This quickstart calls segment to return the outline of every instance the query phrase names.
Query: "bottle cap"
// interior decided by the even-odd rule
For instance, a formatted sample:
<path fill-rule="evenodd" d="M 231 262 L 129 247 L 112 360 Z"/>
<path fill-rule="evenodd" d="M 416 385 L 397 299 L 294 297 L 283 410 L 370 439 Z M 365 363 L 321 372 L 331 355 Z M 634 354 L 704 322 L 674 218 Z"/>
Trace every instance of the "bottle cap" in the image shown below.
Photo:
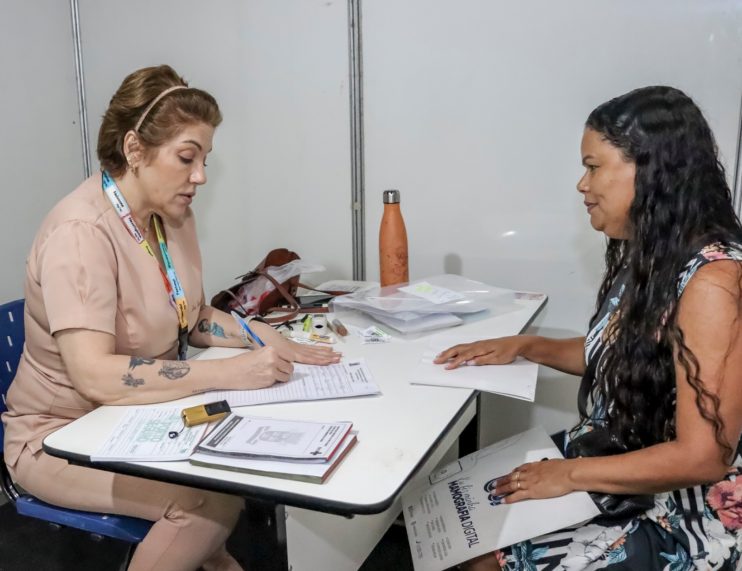
<path fill-rule="evenodd" d="M 400 190 L 385 190 L 383 193 L 383 204 L 396 204 L 400 203 Z"/>

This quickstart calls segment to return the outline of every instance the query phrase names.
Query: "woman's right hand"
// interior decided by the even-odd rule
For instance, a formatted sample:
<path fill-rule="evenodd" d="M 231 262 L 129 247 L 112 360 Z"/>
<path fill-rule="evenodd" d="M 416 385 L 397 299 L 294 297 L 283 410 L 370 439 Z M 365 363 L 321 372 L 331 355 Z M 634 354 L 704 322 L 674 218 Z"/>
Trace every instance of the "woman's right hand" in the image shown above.
<path fill-rule="evenodd" d="M 445 369 L 454 369 L 464 364 L 471 365 L 507 364 L 512 362 L 521 354 L 528 338 L 524 336 L 511 336 L 457 345 L 442 351 L 434 360 L 435 364 L 445 364 Z"/>
<path fill-rule="evenodd" d="M 269 387 L 277 381 L 282 382 L 288 381 L 293 370 L 293 365 L 288 354 L 273 346 L 265 346 L 234 357 L 228 360 L 232 365 L 227 382 L 233 389 L 255 389 Z"/>

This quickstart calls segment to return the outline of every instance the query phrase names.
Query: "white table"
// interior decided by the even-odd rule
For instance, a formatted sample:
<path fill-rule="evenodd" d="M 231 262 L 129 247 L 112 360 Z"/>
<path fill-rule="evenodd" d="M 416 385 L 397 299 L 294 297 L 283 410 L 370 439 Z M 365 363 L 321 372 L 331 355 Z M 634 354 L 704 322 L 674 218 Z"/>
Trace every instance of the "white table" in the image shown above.
<path fill-rule="evenodd" d="M 374 543 L 357 548 L 347 559 L 365 558 L 398 512 L 398 499 L 402 491 L 415 477 L 425 477 L 476 416 L 478 400 L 476 390 L 410 385 L 408 379 L 427 343 L 427 336 L 415 340 L 395 339 L 389 344 L 361 345 L 358 337 L 346 337 L 346 342 L 337 346 L 349 359 L 365 357 L 383 395 L 348 399 L 275 404 L 239 408 L 238 412 L 306 420 L 352 420 L 360 441 L 325 484 L 320 485 L 195 466 L 185 462 L 143 462 L 91 463 L 89 458 L 101 445 L 128 407 L 103 406 L 46 437 L 43 447 L 46 452 L 78 464 L 144 477 L 225 492 L 284 505 L 345 516 L 360 514 L 384 514 L 383 518 L 355 518 L 370 524 L 361 533 Z M 455 330 L 484 338 L 516 334 L 524 330 L 546 302 L 542 300 L 518 300 L 518 310 L 498 316 L 474 317 Z M 340 532 L 353 533 L 347 519 L 329 515 L 310 523 L 302 510 L 295 510 L 297 521 L 284 523 L 286 515 L 280 512 L 276 520 L 279 543 L 284 543 L 286 529 L 293 525 L 312 530 L 312 536 L 301 550 L 304 561 L 308 550 L 323 543 L 315 534 L 326 527 L 330 545 Z M 288 569 L 292 548 L 289 541 L 288 554 L 277 558 L 277 568 Z M 176 401 L 184 406 L 199 402 L 199 396 Z M 207 357 L 216 350 L 207 350 L 201 357 Z M 292 560 L 291 567 L 296 571 L 300 568 Z"/>

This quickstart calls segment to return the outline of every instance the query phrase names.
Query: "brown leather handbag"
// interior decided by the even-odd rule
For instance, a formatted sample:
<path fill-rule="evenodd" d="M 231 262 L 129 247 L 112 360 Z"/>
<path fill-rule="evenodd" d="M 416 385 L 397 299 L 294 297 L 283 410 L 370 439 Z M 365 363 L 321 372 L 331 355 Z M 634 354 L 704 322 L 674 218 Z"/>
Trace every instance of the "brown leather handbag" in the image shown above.
<path fill-rule="evenodd" d="M 267 323 L 278 324 L 292 320 L 300 313 L 317 313 L 326 312 L 327 308 L 302 309 L 296 298 L 297 288 L 301 287 L 327 294 L 338 295 L 347 292 L 334 292 L 318 290 L 300 283 L 298 275 L 280 283 L 267 272 L 266 268 L 273 266 L 280 266 L 301 258 L 298 254 L 285 248 L 278 248 L 270 251 L 264 259 L 252 270 L 235 279 L 239 281 L 234 285 L 216 294 L 211 300 L 210 305 L 225 312 L 235 311 L 245 317 L 250 313 L 241 302 L 240 290 L 260 277 L 264 277 L 272 283 L 275 288 L 259 300 L 256 313 L 264 318 Z M 269 316 L 274 312 L 280 312 L 281 316 Z"/>

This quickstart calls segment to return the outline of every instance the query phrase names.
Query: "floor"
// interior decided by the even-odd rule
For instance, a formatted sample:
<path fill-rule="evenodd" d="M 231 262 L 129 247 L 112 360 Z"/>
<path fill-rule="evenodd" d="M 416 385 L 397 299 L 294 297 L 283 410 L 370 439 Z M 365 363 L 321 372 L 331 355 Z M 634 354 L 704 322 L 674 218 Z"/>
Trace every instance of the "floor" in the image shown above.
<path fill-rule="evenodd" d="M 97 542 L 88 534 L 67 528 L 55 529 L 43 522 L 18 515 L 12 505 L 7 503 L 0 506 L 0 571 L 116 571 L 120 569 L 127 550 L 127 543 L 105 538 Z M 360 571 L 409 571 L 413 569 L 404 527 L 399 525 L 393 525 L 363 565 Z M 267 559 L 268 554 L 260 551 L 261 542 L 255 536 L 247 518 L 242 518 L 228 544 L 230 551 L 248 571 L 262 571 L 272 567 Z M 252 537 L 253 541 L 244 541 L 244 537 Z"/>

